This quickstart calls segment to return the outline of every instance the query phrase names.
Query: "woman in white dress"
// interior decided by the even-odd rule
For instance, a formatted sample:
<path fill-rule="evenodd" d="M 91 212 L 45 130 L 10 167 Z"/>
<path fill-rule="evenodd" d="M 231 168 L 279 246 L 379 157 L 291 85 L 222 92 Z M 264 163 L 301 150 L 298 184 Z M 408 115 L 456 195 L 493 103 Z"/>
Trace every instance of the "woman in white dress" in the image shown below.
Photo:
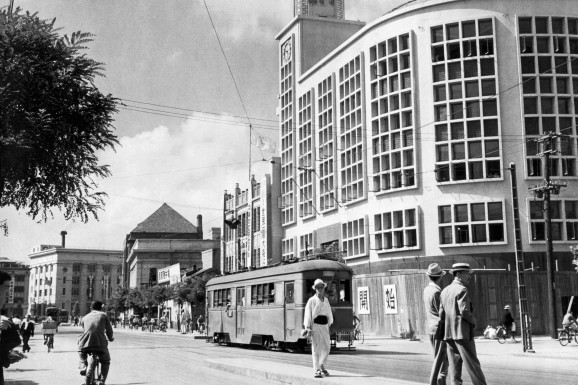
<path fill-rule="evenodd" d="M 329 329 L 333 322 L 333 317 L 329 301 L 325 296 L 325 289 L 327 285 L 320 279 L 316 279 L 313 286 L 315 290 L 316 294 L 309 299 L 305 307 L 304 326 L 311 338 L 313 364 L 316 378 L 330 375 L 325 368 L 331 345 Z"/>

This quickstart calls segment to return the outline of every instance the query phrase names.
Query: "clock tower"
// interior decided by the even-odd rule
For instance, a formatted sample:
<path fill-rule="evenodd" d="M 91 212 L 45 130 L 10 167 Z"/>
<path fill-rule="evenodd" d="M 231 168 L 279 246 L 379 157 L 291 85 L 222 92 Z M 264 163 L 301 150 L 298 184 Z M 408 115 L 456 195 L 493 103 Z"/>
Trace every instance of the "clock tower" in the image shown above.
<path fill-rule="evenodd" d="M 344 19 L 344 0 L 294 0 L 294 16 L 304 15 L 321 17 L 339 19 Z"/>

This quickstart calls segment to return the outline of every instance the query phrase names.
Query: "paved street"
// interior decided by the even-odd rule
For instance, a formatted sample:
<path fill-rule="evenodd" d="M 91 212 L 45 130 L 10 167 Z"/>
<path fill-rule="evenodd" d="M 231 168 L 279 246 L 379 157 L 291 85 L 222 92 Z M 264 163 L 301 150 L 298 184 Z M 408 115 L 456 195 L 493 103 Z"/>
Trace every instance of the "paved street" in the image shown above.
<path fill-rule="evenodd" d="M 377 384 L 425 383 L 429 371 L 431 359 L 428 344 L 424 341 L 409 341 L 396 339 L 369 337 L 363 345 L 359 345 L 357 351 L 342 351 L 332 354 L 328 368 L 333 375 L 320 381 L 312 378 L 311 361 L 309 354 L 295 354 L 246 348 L 222 347 L 170 331 L 166 334 L 156 333 L 152 334 L 119 329 L 115 329 L 115 341 L 109 345 L 113 359 L 108 385 L 165 384 L 183 384 L 192 382 L 204 384 L 248 384 L 293 383 L 344 384 L 348 383 Z M 534 341 L 535 354 L 524 354 L 520 344 L 499 345 L 497 341 L 478 341 L 477 346 L 482 366 L 490 384 L 526 384 L 573 383 L 578 356 L 578 346 L 574 343 L 564 347 L 546 337 L 540 337 Z M 72 327 L 62 327 L 55 341 L 55 351 L 47 354 L 40 335 L 31 340 L 32 351 L 29 357 L 5 371 L 6 385 L 24 385 L 81 384 L 81 378 L 77 373 L 76 337 L 80 329 Z M 465 383 L 469 384 L 469 377 L 464 374 Z"/>

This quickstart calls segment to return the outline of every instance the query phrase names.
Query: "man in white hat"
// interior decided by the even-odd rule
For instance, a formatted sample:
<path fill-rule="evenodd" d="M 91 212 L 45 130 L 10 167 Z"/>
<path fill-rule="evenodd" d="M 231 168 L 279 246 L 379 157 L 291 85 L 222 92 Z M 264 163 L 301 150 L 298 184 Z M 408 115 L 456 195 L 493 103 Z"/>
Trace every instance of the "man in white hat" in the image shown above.
<path fill-rule="evenodd" d="M 325 295 L 325 289 L 327 285 L 322 279 L 316 279 L 312 288 L 317 292 L 308 301 L 305 308 L 304 317 L 304 326 L 311 338 L 311 348 L 313 364 L 315 372 L 314 377 L 319 378 L 325 376 L 330 376 L 325 367 L 331 347 L 330 334 L 329 330 L 333 322 L 333 317 L 330 304 L 328 299 Z"/>
<path fill-rule="evenodd" d="M 464 363 L 474 385 L 483 385 L 487 384 L 478 359 L 474 339 L 474 329 L 476 325 L 476 319 L 473 313 L 473 307 L 466 286 L 470 283 L 472 273 L 468 263 L 454 263 L 450 272 L 455 276 L 453 282 L 442 291 L 441 298 L 440 317 L 445 320 L 445 340 L 448 347 L 448 360 L 452 375 L 452 384 L 462 384 L 462 366 Z"/>
<path fill-rule="evenodd" d="M 439 313 L 441 297 L 441 289 L 439 285 L 442 276 L 446 274 L 437 263 L 430 264 L 426 273 L 429 277 L 430 281 L 428 285 L 424 288 L 423 294 L 423 298 L 426 311 L 426 328 L 434 354 L 434 360 L 430 376 L 430 385 L 445 385 L 446 381 L 448 364 L 447 355 L 447 348 L 444 341 L 436 339 L 435 336 L 440 319 Z"/>

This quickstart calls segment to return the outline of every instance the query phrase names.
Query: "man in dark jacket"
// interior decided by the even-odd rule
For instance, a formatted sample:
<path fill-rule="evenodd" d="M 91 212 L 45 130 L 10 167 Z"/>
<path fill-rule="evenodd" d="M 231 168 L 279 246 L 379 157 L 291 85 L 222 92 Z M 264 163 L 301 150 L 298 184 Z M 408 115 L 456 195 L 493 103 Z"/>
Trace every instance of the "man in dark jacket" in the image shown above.
<path fill-rule="evenodd" d="M 441 292 L 440 317 L 445 320 L 445 340 L 448 346 L 448 360 L 453 384 L 462 384 L 462 366 L 464 363 L 474 385 L 483 385 L 487 384 L 478 359 L 474 339 L 474 329 L 476 325 L 476 319 L 473 313 L 473 307 L 466 287 L 469 283 L 471 278 L 471 271 L 468 263 L 454 263 L 451 270 L 455 280 Z"/>
<path fill-rule="evenodd" d="M 104 384 L 108 374 L 111 360 L 108 350 L 108 340 L 113 342 L 113 331 L 111 323 L 109 319 L 105 313 L 101 311 L 103 306 L 102 301 L 94 301 L 91 306 L 92 311 L 81 319 L 84 331 L 79 340 L 78 345 L 78 350 L 81 362 L 80 365 L 80 374 L 84 376 L 87 370 L 87 356 L 89 352 L 93 352 L 98 355 L 101 365 L 101 372 Z"/>
<path fill-rule="evenodd" d="M 30 347 L 28 343 L 29 339 L 34 336 L 34 330 L 35 326 L 33 322 L 32 322 L 30 318 L 30 314 L 27 314 L 24 320 L 21 322 L 20 327 L 20 332 L 22 336 L 23 342 L 23 347 L 22 352 L 25 353 L 30 351 Z"/>
<path fill-rule="evenodd" d="M 430 281 L 428 285 L 424 288 L 423 296 L 424 304 L 426 311 L 426 323 L 427 331 L 434 354 L 434 361 L 430 376 L 430 385 L 445 385 L 446 381 L 448 364 L 446 343 L 442 340 L 435 339 L 435 336 L 440 319 L 440 314 L 439 316 L 441 289 L 439 285 L 442 276 L 446 274 L 437 263 L 430 264 L 426 273 L 429 277 Z"/>

